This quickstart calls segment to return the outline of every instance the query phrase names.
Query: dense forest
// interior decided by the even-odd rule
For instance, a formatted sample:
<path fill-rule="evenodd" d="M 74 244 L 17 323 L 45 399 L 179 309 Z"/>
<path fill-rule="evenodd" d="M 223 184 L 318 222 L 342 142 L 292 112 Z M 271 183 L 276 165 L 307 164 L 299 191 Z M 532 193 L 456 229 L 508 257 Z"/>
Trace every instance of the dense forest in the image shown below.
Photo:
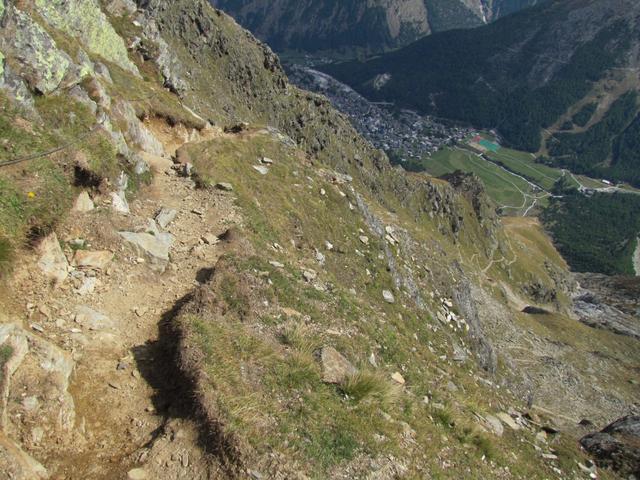
<path fill-rule="evenodd" d="M 634 91 L 630 91 L 614 102 L 602 120 L 584 132 L 579 134 L 567 133 L 556 134 L 548 143 L 549 153 L 552 158 L 553 163 L 570 169 L 575 172 L 597 177 L 601 177 L 616 181 L 627 181 L 636 186 L 640 186 L 640 115 L 638 115 L 638 94 Z"/>
<path fill-rule="evenodd" d="M 558 249 L 574 271 L 581 272 L 594 272 L 608 274 L 633 274 L 632 257 L 640 230 L 640 196 L 631 194 L 610 194 L 598 193 L 587 196 L 570 189 L 564 189 L 562 197 L 553 197 L 550 204 L 543 212 L 542 219 L 547 229 L 551 234 Z"/>
<path fill-rule="evenodd" d="M 580 127 L 585 127 L 592 117 L 595 112 L 597 108 L 597 103 L 592 102 L 587 104 L 578 111 L 572 118 L 574 124 Z"/>

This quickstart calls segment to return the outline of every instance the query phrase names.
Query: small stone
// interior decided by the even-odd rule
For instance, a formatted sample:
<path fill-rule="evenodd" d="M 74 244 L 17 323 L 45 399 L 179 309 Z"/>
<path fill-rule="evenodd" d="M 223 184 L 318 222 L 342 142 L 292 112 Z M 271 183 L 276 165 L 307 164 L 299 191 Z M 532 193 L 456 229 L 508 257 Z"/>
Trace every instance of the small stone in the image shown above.
<path fill-rule="evenodd" d="M 94 210 L 95 206 L 93 202 L 86 191 L 82 191 L 76 199 L 73 206 L 73 211 L 77 212 L 84 213 Z"/>
<path fill-rule="evenodd" d="M 57 283 L 61 283 L 68 277 L 68 265 L 67 260 L 61 248 L 56 234 L 52 233 L 42 241 L 38 248 L 40 255 L 38 265 L 45 275 Z"/>
<path fill-rule="evenodd" d="M 274 163 L 275 162 L 271 159 L 267 157 L 262 157 L 260 160 L 261 163 L 267 165 L 273 165 Z"/>
<path fill-rule="evenodd" d="M 141 468 L 135 468 L 131 470 L 127 473 L 128 480 L 144 480 L 148 479 L 148 476 L 147 471 Z"/>
<path fill-rule="evenodd" d="M 334 245 L 328 241 L 325 241 L 325 248 L 330 251 L 332 251 L 334 249 Z"/>
<path fill-rule="evenodd" d="M 39 305 L 38 308 L 38 312 L 48 319 L 50 319 L 51 315 L 51 312 L 49 308 L 45 305 Z"/>
<path fill-rule="evenodd" d="M 127 201 L 125 193 L 123 192 L 111 192 L 111 203 L 112 209 L 116 212 L 124 215 L 128 215 L 130 213 L 130 209 Z"/>
<path fill-rule="evenodd" d="M 262 175 L 267 175 L 269 171 L 269 170 L 267 167 L 260 165 L 256 166 L 253 166 L 254 171 L 255 170 Z"/>
<path fill-rule="evenodd" d="M 326 194 L 326 192 L 324 188 L 321 188 L 320 190 L 320 194 L 321 196 L 325 196 Z"/>
<path fill-rule="evenodd" d="M 359 236 L 359 239 L 362 244 L 367 245 L 369 244 L 369 238 L 367 236 L 361 235 L 363 236 Z"/>
<path fill-rule="evenodd" d="M 156 214 L 155 218 L 156 222 L 162 229 L 166 229 L 169 224 L 174 221 L 176 217 L 178 212 L 176 210 L 164 207 Z"/>
<path fill-rule="evenodd" d="M 332 347 L 324 347 L 321 351 L 321 358 L 323 373 L 323 381 L 327 383 L 337 384 L 343 382 L 348 377 L 357 373 L 356 369 L 345 357 Z"/>
<path fill-rule="evenodd" d="M 396 303 L 395 302 L 395 298 L 392 292 L 388 290 L 383 290 L 383 297 L 384 301 L 390 304 Z"/>
<path fill-rule="evenodd" d="M 121 236 L 138 250 L 138 254 L 146 254 L 151 264 L 151 268 L 163 273 L 169 263 L 169 252 L 174 241 L 175 237 L 168 233 L 160 233 L 157 229 L 151 233 L 145 232 L 138 233 L 132 232 L 118 232 Z M 152 219 L 154 226 L 156 224 Z"/>
<path fill-rule="evenodd" d="M 404 385 L 406 382 L 403 376 L 398 372 L 396 372 L 392 374 L 391 377 L 392 380 L 400 385 Z"/>
<path fill-rule="evenodd" d="M 39 406 L 39 402 L 36 396 L 27 396 L 29 397 L 25 397 L 22 401 L 22 405 L 25 410 L 29 412 L 31 412 L 37 410 Z"/>
<path fill-rule="evenodd" d="M 554 454 L 547 453 L 543 453 L 542 456 L 544 459 L 552 461 L 558 459 L 558 456 Z"/>
<path fill-rule="evenodd" d="M 316 272 L 312 270 L 304 270 L 303 273 L 303 277 L 307 282 L 311 282 L 315 280 L 317 277 L 317 272 Z"/>
<path fill-rule="evenodd" d="M 252 480 L 263 480 L 263 475 L 259 472 L 255 470 L 248 470 L 248 474 Z"/>
<path fill-rule="evenodd" d="M 90 330 L 101 330 L 113 327 L 113 322 L 105 315 L 86 306 L 78 306 L 76 309 L 75 322 Z"/>
<path fill-rule="evenodd" d="M 125 370 L 128 368 L 128 364 L 127 363 L 123 361 L 120 361 L 117 363 L 116 370 L 122 371 L 120 370 Z"/>
<path fill-rule="evenodd" d="M 32 329 L 41 333 L 44 333 L 44 328 L 40 325 L 36 323 L 34 323 L 30 325 Z"/>
<path fill-rule="evenodd" d="M 501 437 L 504 432 L 504 428 L 502 422 L 496 417 L 492 415 L 487 415 L 484 422 L 486 427 L 493 432 L 496 436 Z"/>
<path fill-rule="evenodd" d="M 215 245 L 219 242 L 219 238 L 215 235 L 211 233 L 207 233 L 201 237 L 201 239 L 205 244 L 210 245 Z"/>
<path fill-rule="evenodd" d="M 81 296 L 92 294 L 94 291 L 98 282 L 97 278 L 93 277 L 87 277 L 82 280 L 82 282 L 75 290 L 76 293 Z"/>
<path fill-rule="evenodd" d="M 215 186 L 218 190 L 230 192 L 233 191 L 233 186 L 229 183 L 223 182 L 219 182 L 221 183 L 217 183 Z"/>
<path fill-rule="evenodd" d="M 284 268 L 284 264 L 281 263 L 277 261 L 269 261 L 269 264 L 275 268 L 279 268 L 280 269 Z"/>
<path fill-rule="evenodd" d="M 114 389 L 118 390 L 120 389 L 120 385 L 114 382 L 108 382 L 108 386 Z"/>
<path fill-rule="evenodd" d="M 516 431 L 521 429 L 520 425 L 516 423 L 516 422 L 509 414 L 502 412 L 496 415 L 504 424 L 511 428 L 511 429 Z"/>
<path fill-rule="evenodd" d="M 100 270 L 105 270 L 114 257 L 113 253 L 109 251 L 95 251 L 77 250 L 74 255 L 72 263 L 75 266 L 79 268 L 86 268 Z"/>
<path fill-rule="evenodd" d="M 369 357 L 368 360 L 371 365 L 375 368 L 379 367 L 378 366 L 376 359 L 375 354 L 372 352 Z"/>

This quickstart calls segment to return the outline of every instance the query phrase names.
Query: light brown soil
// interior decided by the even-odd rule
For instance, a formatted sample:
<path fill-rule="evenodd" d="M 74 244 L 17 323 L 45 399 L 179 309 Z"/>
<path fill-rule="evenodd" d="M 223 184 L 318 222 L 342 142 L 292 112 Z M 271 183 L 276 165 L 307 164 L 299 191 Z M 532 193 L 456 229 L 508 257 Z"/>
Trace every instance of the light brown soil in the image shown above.
<path fill-rule="evenodd" d="M 76 365 L 69 390 L 74 400 L 76 413 L 75 432 L 60 445 L 32 450 L 27 452 L 47 467 L 52 479 L 112 479 L 127 478 L 127 472 L 133 467 L 143 467 L 150 478 L 216 478 L 198 445 L 198 433 L 189 419 L 189 399 L 179 397 L 183 393 L 172 371 L 169 353 L 159 341 L 159 335 L 176 305 L 200 282 L 204 282 L 225 247 L 219 245 L 209 245 L 201 239 L 206 234 L 218 235 L 240 221 L 233 204 L 233 194 L 206 190 L 196 190 L 192 180 L 167 173 L 158 173 L 150 186 L 143 188 L 130 203 L 131 215 L 123 216 L 112 212 L 107 205 L 97 202 L 98 210 L 83 214 L 73 213 L 56 233 L 62 241 L 83 238 L 90 242 L 90 250 L 112 250 L 116 255 L 107 271 L 98 273 L 98 285 L 93 294 L 79 296 L 68 282 L 54 290 L 48 285 L 35 265 L 36 257 L 32 254 L 23 260 L 12 283 L 13 291 L 0 298 L 12 319 L 25 318 L 24 328 L 35 322 L 43 326 L 45 332 L 37 333 L 72 354 Z M 171 263 L 163 274 L 155 272 L 118 236 L 117 232 L 143 226 L 162 206 L 178 210 L 177 218 L 166 229 L 176 237 L 171 253 Z M 96 331 L 78 330 L 72 319 L 76 305 L 85 305 L 108 316 L 115 323 L 112 330 Z M 185 133 L 154 122 L 151 126 L 171 154 L 184 142 Z M 44 317 L 37 311 L 42 308 L 51 312 L 50 318 Z M 218 132 L 210 130 L 205 137 L 217 136 Z"/>

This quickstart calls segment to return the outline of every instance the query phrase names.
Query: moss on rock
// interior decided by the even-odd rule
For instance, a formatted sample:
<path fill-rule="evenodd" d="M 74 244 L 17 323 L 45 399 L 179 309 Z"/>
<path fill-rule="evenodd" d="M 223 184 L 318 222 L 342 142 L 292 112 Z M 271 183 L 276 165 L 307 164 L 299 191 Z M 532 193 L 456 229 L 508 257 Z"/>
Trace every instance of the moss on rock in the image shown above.
<path fill-rule="evenodd" d="M 10 44 L 4 45 L 12 50 L 12 55 L 19 63 L 22 76 L 26 79 L 30 87 L 44 94 L 50 93 L 57 89 L 68 71 L 72 61 L 65 52 L 59 50 L 53 38 L 27 14 L 16 9 L 11 28 L 15 30 L 14 36 Z"/>
<path fill-rule="evenodd" d="M 116 33 L 96 0 L 35 0 L 35 4 L 39 12 L 49 24 L 65 33 L 80 39 L 89 51 L 102 57 L 107 60 L 112 62 L 133 73 L 139 74 L 137 68 L 129 58 L 124 40 Z"/>

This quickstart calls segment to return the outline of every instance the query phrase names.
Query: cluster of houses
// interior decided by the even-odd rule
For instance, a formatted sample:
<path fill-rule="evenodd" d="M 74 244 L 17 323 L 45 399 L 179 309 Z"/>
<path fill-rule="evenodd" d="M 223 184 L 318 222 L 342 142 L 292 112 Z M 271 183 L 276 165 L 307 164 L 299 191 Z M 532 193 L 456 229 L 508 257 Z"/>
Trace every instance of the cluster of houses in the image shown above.
<path fill-rule="evenodd" d="M 288 71 L 290 81 L 300 87 L 326 96 L 336 108 L 348 116 L 356 129 L 376 147 L 389 152 L 393 152 L 400 156 L 401 161 L 422 158 L 433 153 L 446 146 L 453 145 L 469 136 L 474 130 L 458 126 L 447 126 L 428 116 L 421 116 L 411 110 L 399 109 L 392 104 L 371 102 L 346 85 L 325 74 L 304 66 L 291 66 Z"/>

